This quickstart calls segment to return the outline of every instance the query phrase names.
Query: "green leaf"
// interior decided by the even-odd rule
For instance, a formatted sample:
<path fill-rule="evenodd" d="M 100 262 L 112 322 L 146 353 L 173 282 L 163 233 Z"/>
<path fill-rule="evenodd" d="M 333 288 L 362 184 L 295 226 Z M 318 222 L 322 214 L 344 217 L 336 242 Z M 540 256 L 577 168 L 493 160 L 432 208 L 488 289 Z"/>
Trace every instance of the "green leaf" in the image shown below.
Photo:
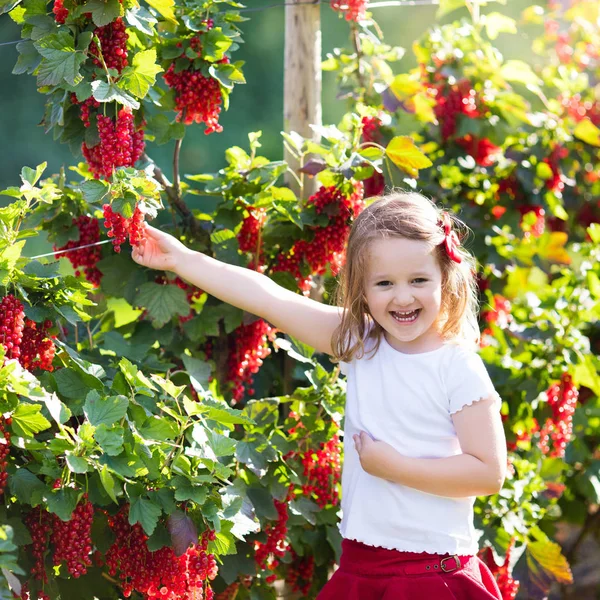
<path fill-rule="evenodd" d="M 98 392 L 94 390 L 88 393 L 84 406 L 84 413 L 92 425 L 96 427 L 102 424 L 111 425 L 123 418 L 126 414 L 129 403 L 128 399 L 124 396 L 115 396 L 102 398 Z"/>
<path fill-rule="evenodd" d="M 144 98 L 147 94 L 150 88 L 155 84 L 156 78 L 156 74 L 164 70 L 160 66 L 156 64 L 156 49 L 151 49 L 139 52 L 134 55 L 131 66 L 124 69 L 119 80 L 119 85 L 138 98 Z"/>
<path fill-rule="evenodd" d="M 439 7 L 436 13 L 436 19 L 439 19 L 452 12 L 458 9 L 466 6 L 465 0 L 440 0 Z"/>
<path fill-rule="evenodd" d="M 600 147 L 600 129 L 595 125 L 592 122 L 587 116 L 577 124 L 573 133 L 575 137 L 593 146 Z"/>
<path fill-rule="evenodd" d="M 147 131 L 155 136 L 155 140 L 158 145 L 161 145 L 166 143 L 173 139 L 182 139 L 185 134 L 185 125 L 182 123 L 171 123 L 167 116 L 163 112 L 151 118 L 148 123 Z"/>
<path fill-rule="evenodd" d="M 522 83 L 526 85 L 537 85 L 541 82 L 538 77 L 529 65 L 525 62 L 520 60 L 507 60 L 500 69 L 500 76 L 506 80 L 509 81 Z"/>
<path fill-rule="evenodd" d="M 105 26 L 114 21 L 117 17 L 121 16 L 121 12 L 122 8 L 119 0 L 90 0 L 83 6 L 83 12 L 92 12 L 92 20 L 97 27 Z"/>
<path fill-rule="evenodd" d="M 301 515 L 305 519 L 312 525 L 316 525 L 316 514 L 319 510 L 319 506 L 314 502 L 308 498 L 304 497 L 300 497 L 290 502 L 289 506 L 292 513 Z"/>
<path fill-rule="evenodd" d="M 77 505 L 79 493 L 77 490 L 70 488 L 61 488 L 48 491 L 44 498 L 47 504 L 49 511 L 57 515 L 62 521 L 66 522 L 70 520 L 71 516 Z"/>
<path fill-rule="evenodd" d="M 76 456 L 70 453 L 66 453 L 65 459 L 70 471 L 74 473 L 80 474 L 88 472 L 90 468 L 85 458 Z"/>
<path fill-rule="evenodd" d="M 109 428 L 105 424 L 101 424 L 95 429 L 94 437 L 99 445 L 105 453 L 111 456 L 118 456 L 123 451 L 124 435 L 123 428 L 118 425 Z"/>
<path fill-rule="evenodd" d="M 73 86 L 78 84 L 82 79 L 79 69 L 87 57 L 85 53 L 75 50 L 73 43 L 73 39 L 70 34 L 61 31 L 60 33 L 48 35 L 37 41 L 34 45 L 43 58 L 37 72 L 37 79 L 38 87 L 59 85 L 64 81 Z"/>
<path fill-rule="evenodd" d="M 208 429 L 205 429 L 206 433 L 210 447 L 211 447 L 216 457 L 232 456 L 235 452 L 237 441 L 229 437 Z"/>
<path fill-rule="evenodd" d="M 211 62 L 216 62 L 223 59 L 227 50 L 231 47 L 233 40 L 223 33 L 221 29 L 216 27 L 207 32 L 203 37 L 202 54 L 204 59 Z"/>
<path fill-rule="evenodd" d="M 218 80 L 221 85 L 228 89 L 233 89 L 235 84 L 245 84 L 246 82 L 243 73 L 232 64 L 224 64 L 220 63 L 218 64 L 214 64 L 209 67 L 209 72 L 214 78 Z"/>
<path fill-rule="evenodd" d="M 271 493 L 265 488 L 261 486 L 252 486 L 247 488 L 247 496 L 252 503 L 258 516 L 262 517 L 269 520 L 275 520 L 278 518 L 278 514 Z"/>
<path fill-rule="evenodd" d="M 517 33 L 516 23 L 515 20 L 507 16 L 497 12 L 486 14 L 484 20 L 484 24 L 488 37 L 493 40 L 497 39 L 498 35 L 501 33 L 510 33 L 514 34 Z"/>
<path fill-rule="evenodd" d="M 177 286 L 171 285 L 163 285 L 151 282 L 142 285 L 136 298 L 136 304 L 147 309 L 148 313 L 151 318 L 154 325 L 159 327 L 166 324 L 175 316 L 186 316 L 190 313 L 190 308 L 185 291 Z"/>
<path fill-rule="evenodd" d="M 94 179 L 85 181 L 81 186 L 81 190 L 85 200 L 89 203 L 92 204 L 101 202 L 106 197 L 110 190 L 109 184 L 101 180 Z"/>
<path fill-rule="evenodd" d="M 189 376 L 193 387 L 198 391 L 201 391 L 207 388 L 211 372 L 211 367 L 207 362 L 182 354 L 180 357 Z"/>
<path fill-rule="evenodd" d="M 139 522 L 142 526 L 146 534 L 150 536 L 154 531 L 158 522 L 158 520 L 162 512 L 161 508 L 157 504 L 146 498 L 139 497 L 131 500 L 129 514 L 129 522 L 131 526 Z"/>
<path fill-rule="evenodd" d="M 12 426 L 13 430 L 17 435 L 25 437 L 33 437 L 35 434 L 51 427 L 51 423 L 41 414 L 41 406 L 37 404 L 27 404 L 21 403 L 12 414 Z"/>
<path fill-rule="evenodd" d="M 171 440 L 177 437 L 179 431 L 177 425 L 173 422 L 168 420 L 163 417 L 155 416 L 150 416 L 139 430 L 140 435 L 145 439 L 165 441 L 166 440 Z"/>
<path fill-rule="evenodd" d="M 29 183 L 32 187 L 36 185 L 47 166 L 47 162 L 44 162 L 39 165 L 34 170 L 29 167 L 25 166 L 22 168 L 21 175 L 21 179 L 23 183 Z"/>
<path fill-rule="evenodd" d="M 8 480 L 11 493 L 22 503 L 27 504 L 36 505 L 40 503 L 47 488 L 41 480 L 35 475 L 25 468 L 22 467 L 17 469 L 16 473 L 10 475 Z"/>
<path fill-rule="evenodd" d="M 178 24 L 174 13 L 173 8 L 175 4 L 174 0 L 146 0 L 147 4 L 154 8 L 157 12 L 167 20 L 176 25 Z"/>
<path fill-rule="evenodd" d="M 111 499 L 114 503 L 119 504 L 116 496 L 115 482 L 113 477 L 109 471 L 107 466 L 103 465 L 99 472 L 101 482 L 106 492 Z"/>
<path fill-rule="evenodd" d="M 115 101 L 125 106 L 135 110 L 139 109 L 140 103 L 131 96 L 120 89 L 113 83 L 108 83 L 104 81 L 97 80 L 97 81 L 92 82 L 93 98 L 99 102 L 106 103 Z"/>
<path fill-rule="evenodd" d="M 201 484 L 193 484 L 186 478 L 182 476 L 177 476 L 172 480 L 172 485 L 175 489 L 175 499 L 178 501 L 184 501 L 191 500 L 199 506 L 202 506 L 206 500 L 207 494 L 207 487 Z"/>

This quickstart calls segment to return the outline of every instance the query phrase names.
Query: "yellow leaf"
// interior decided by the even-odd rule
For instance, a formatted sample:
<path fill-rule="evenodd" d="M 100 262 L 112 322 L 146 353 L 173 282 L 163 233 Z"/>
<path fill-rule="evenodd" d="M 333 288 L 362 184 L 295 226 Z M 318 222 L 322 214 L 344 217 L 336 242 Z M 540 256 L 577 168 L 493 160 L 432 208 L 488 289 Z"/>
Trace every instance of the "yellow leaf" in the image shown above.
<path fill-rule="evenodd" d="M 551 232 L 550 234 L 545 235 L 539 240 L 538 255 L 541 257 L 554 262 L 566 264 L 571 264 L 571 258 L 564 247 L 568 239 L 568 234 L 565 232 Z"/>
<path fill-rule="evenodd" d="M 415 146 L 414 142 L 410 137 L 404 136 L 396 136 L 391 140 L 386 149 L 387 156 L 393 161 L 395 165 L 404 170 L 412 176 L 416 177 L 418 174 L 418 170 L 432 166 L 431 160 L 421 152 L 421 150 Z"/>
<path fill-rule="evenodd" d="M 502 295 L 511 300 L 525 297 L 526 293 L 531 292 L 535 293 L 542 292 L 548 284 L 548 277 L 542 270 L 537 267 L 526 268 L 520 267 L 514 267 L 508 274 L 507 284 L 502 291 Z"/>
<path fill-rule="evenodd" d="M 559 545 L 551 541 L 540 541 L 530 542 L 527 547 L 527 562 L 532 575 L 538 572 L 540 567 L 554 578 L 558 582 L 564 584 L 569 584 L 573 582 L 572 574 L 567 560 L 562 553 Z M 535 559 L 535 564 L 531 559 Z"/>
<path fill-rule="evenodd" d="M 406 74 L 400 74 L 395 77 L 390 87 L 391 90 L 398 99 L 398 100 L 402 101 L 407 99 L 422 91 L 423 87 L 421 83 L 410 78 L 410 76 Z"/>
<path fill-rule="evenodd" d="M 595 146 L 600 146 L 600 129 L 593 124 L 590 119 L 586 117 L 577 124 L 573 133 L 574 136 L 588 144 Z"/>
<path fill-rule="evenodd" d="M 430 123 L 434 123 L 436 119 L 433 107 L 435 103 L 432 98 L 431 98 L 424 93 L 418 93 L 413 97 L 415 112 L 421 121 Z"/>

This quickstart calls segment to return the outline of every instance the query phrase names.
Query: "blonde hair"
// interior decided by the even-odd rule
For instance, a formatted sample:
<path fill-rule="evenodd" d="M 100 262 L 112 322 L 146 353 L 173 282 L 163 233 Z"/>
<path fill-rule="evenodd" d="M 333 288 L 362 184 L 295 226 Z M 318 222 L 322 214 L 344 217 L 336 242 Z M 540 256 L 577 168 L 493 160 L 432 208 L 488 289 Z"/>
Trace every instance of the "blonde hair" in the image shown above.
<path fill-rule="evenodd" d="M 346 263 L 341 272 L 336 295 L 337 305 L 344 308 L 341 322 L 334 333 L 332 341 L 334 360 L 349 362 L 355 355 L 361 358 L 364 354 L 364 344 L 367 337 L 375 339 L 374 353 L 380 345 L 383 328 L 371 318 L 364 291 L 366 263 L 370 243 L 374 240 L 397 237 L 428 242 L 435 251 L 435 255 L 442 272 L 442 291 L 441 306 L 438 321 L 440 335 L 447 341 L 464 341 L 474 344 L 479 340 L 477 288 L 475 279 L 476 269 L 476 260 L 462 245 L 458 247 L 461 263 L 454 262 L 448 255 L 444 247 L 444 230 L 440 224 L 444 211 L 450 217 L 453 229 L 461 241 L 466 235 L 469 228 L 455 216 L 441 209 L 432 201 L 417 192 L 395 191 L 372 202 L 354 221 L 348 240 Z"/>

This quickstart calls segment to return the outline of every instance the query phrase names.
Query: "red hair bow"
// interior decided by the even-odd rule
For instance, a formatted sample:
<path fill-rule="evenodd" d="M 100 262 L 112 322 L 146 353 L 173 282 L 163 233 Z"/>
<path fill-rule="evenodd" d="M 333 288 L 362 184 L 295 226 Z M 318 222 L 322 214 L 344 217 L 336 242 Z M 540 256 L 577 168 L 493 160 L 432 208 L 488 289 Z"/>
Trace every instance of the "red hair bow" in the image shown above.
<path fill-rule="evenodd" d="M 450 217 L 447 213 L 442 213 L 442 218 L 440 224 L 443 228 L 445 237 L 443 242 L 447 253 L 451 260 L 460 264 L 462 259 L 458 251 L 458 246 L 460 246 L 460 242 L 455 231 L 452 230 L 452 225 Z"/>

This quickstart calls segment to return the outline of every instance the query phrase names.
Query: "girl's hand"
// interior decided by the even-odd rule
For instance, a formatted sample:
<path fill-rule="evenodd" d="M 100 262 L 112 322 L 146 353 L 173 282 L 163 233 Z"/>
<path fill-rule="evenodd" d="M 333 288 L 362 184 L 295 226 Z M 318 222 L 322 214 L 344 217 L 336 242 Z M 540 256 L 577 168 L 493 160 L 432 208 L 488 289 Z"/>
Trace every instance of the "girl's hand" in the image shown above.
<path fill-rule="evenodd" d="M 144 224 L 144 235 L 143 239 L 139 245 L 134 247 L 132 253 L 132 257 L 135 262 L 145 267 L 170 271 L 174 271 L 184 258 L 185 254 L 190 252 L 185 246 L 174 237 L 155 228 L 147 224 Z"/>
<path fill-rule="evenodd" d="M 390 445 L 382 441 L 373 440 L 368 433 L 363 431 L 358 434 L 353 435 L 354 444 L 359 456 L 362 468 L 371 475 L 389 480 L 391 471 L 390 468 L 400 456 L 398 452 Z"/>

